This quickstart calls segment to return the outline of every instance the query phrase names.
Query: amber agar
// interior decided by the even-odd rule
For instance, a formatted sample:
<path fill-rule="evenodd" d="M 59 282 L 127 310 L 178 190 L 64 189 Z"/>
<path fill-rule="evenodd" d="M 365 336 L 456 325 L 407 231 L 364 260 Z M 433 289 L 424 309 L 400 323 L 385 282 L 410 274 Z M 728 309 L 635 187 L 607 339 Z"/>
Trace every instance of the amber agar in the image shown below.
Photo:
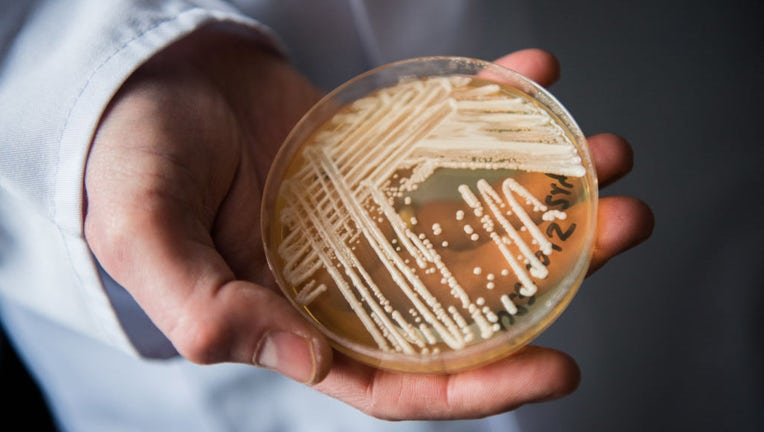
<path fill-rule="evenodd" d="M 275 160 L 267 179 L 263 201 L 263 237 L 268 262 L 283 292 L 301 312 L 328 336 L 335 348 L 352 357 L 378 367 L 411 372 L 450 372 L 481 365 L 516 352 L 548 327 L 568 305 L 587 272 L 596 226 L 597 180 L 582 132 L 561 104 L 544 89 L 517 73 L 484 61 L 455 57 L 431 57 L 406 60 L 377 68 L 343 84 L 315 105 L 292 130 Z"/>

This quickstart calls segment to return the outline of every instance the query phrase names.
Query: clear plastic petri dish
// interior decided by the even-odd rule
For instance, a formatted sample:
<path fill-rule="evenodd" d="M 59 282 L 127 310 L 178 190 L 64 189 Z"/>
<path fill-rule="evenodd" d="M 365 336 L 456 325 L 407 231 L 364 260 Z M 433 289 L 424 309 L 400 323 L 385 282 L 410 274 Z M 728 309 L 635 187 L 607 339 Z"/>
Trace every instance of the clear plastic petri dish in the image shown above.
<path fill-rule="evenodd" d="M 270 169 L 263 196 L 262 223 L 264 245 L 269 265 L 286 297 L 331 340 L 336 350 L 375 367 L 411 372 L 445 373 L 476 367 L 512 354 L 534 339 L 557 318 L 572 300 L 588 269 L 596 228 L 597 181 L 584 135 L 564 107 L 545 89 L 518 73 L 482 60 L 456 57 L 431 57 L 406 60 L 378 67 L 343 84 L 323 98 L 293 128 Z"/>

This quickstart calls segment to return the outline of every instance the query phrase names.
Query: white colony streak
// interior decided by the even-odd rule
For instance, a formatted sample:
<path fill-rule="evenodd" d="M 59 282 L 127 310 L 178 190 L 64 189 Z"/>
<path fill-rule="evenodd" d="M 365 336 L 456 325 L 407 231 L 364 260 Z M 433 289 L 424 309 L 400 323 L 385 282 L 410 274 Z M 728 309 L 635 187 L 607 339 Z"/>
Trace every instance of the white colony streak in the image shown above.
<path fill-rule="evenodd" d="M 375 139 L 374 146 L 366 146 L 363 151 L 353 152 L 362 155 L 362 160 L 353 163 L 345 177 L 350 185 L 355 185 L 359 177 L 363 177 L 369 168 L 379 168 L 371 158 L 377 155 L 376 159 L 387 159 L 388 164 L 392 165 L 403 157 L 394 157 L 396 148 L 402 148 L 410 151 L 415 147 L 416 139 L 410 139 L 411 135 L 416 135 L 417 130 L 411 131 L 412 126 L 419 126 L 431 118 L 433 111 L 438 111 L 443 102 L 447 100 L 450 88 L 447 82 L 441 81 L 433 81 L 433 85 L 429 85 L 422 88 L 409 103 L 395 105 L 391 104 L 390 108 L 395 111 L 395 115 L 389 117 L 389 122 L 395 122 L 391 127 L 387 126 L 381 129 L 385 133 L 369 134 L 367 140 Z M 365 177 L 375 178 L 385 180 L 388 176 L 375 176 L 373 173 Z M 443 118 L 439 118 L 433 127 L 426 128 L 425 132 L 429 133 Z"/>
<path fill-rule="evenodd" d="M 482 100 L 461 100 L 456 103 L 460 111 L 468 111 L 493 112 L 491 111 L 500 112 L 516 111 L 520 109 L 527 108 L 528 104 L 524 100 L 519 98 L 507 99 L 498 99 Z"/>
<path fill-rule="evenodd" d="M 404 351 L 403 347 L 399 344 L 399 340 L 406 340 L 402 335 L 398 335 L 398 337 L 394 337 L 394 336 L 384 323 L 381 321 L 380 316 L 376 312 L 372 311 L 369 315 L 376 326 L 381 329 L 383 336 L 393 345 L 393 350 L 399 352 Z M 394 331 L 393 333 L 398 333 Z"/>
<path fill-rule="evenodd" d="M 442 260 L 438 253 L 430 246 L 425 245 L 413 232 L 406 227 L 405 224 L 383 196 L 382 192 L 376 189 L 368 182 L 364 181 L 363 183 L 371 191 L 371 195 L 375 202 L 383 211 L 396 233 L 397 237 L 405 246 L 411 255 L 417 257 L 418 261 L 420 256 L 425 258 L 429 262 L 434 263 L 445 280 L 449 281 L 454 296 L 462 301 L 462 307 L 467 308 L 471 302 L 467 293 L 455 279 Z M 425 268 L 425 266 L 420 266 L 420 268 Z"/>
<path fill-rule="evenodd" d="M 427 159 L 416 165 L 414 171 L 411 176 L 402 183 L 400 187 L 401 191 L 410 191 L 417 185 L 421 183 L 432 175 L 438 166 L 432 159 Z"/>
<path fill-rule="evenodd" d="M 318 296 L 327 290 L 327 286 L 324 284 L 320 284 L 319 286 L 312 290 L 307 286 L 300 291 L 295 298 L 296 302 L 301 305 L 307 305 L 314 301 Z M 310 282 L 315 282 L 314 280 Z"/>
<path fill-rule="evenodd" d="M 493 328 L 488 321 L 479 307 L 474 307 L 470 312 L 471 316 L 476 324 L 477 324 L 481 332 L 481 337 L 484 339 L 488 339 L 492 336 L 494 332 Z"/>
<path fill-rule="evenodd" d="M 501 199 L 500 195 L 495 191 L 487 181 L 480 179 L 477 184 L 478 190 L 494 216 L 509 237 L 520 250 L 524 258 L 528 259 L 532 269 L 531 274 L 538 278 L 546 278 L 548 271 L 541 261 L 536 257 L 534 253 L 506 218 L 497 204 Z M 532 224 L 534 228 L 537 228 L 525 211 L 510 194 L 507 198 L 507 203 L 511 206 L 512 210 L 521 220 L 524 224 L 528 223 Z M 542 239 L 547 242 L 549 249 L 552 245 L 546 239 Z M 543 250 L 544 244 L 541 244 Z"/>
<path fill-rule="evenodd" d="M 451 76 L 446 78 L 451 85 L 455 86 L 457 90 L 463 91 L 466 85 L 472 82 L 472 78 L 467 76 L 454 75 L 456 76 Z"/>
<path fill-rule="evenodd" d="M 297 286 L 312 276 L 313 272 L 321 268 L 322 265 L 315 252 L 311 251 L 311 256 L 304 261 L 295 263 L 285 263 L 284 270 L 284 277 L 292 284 Z"/>
<path fill-rule="evenodd" d="M 479 87 L 472 88 L 458 92 L 459 96 L 466 97 L 482 97 L 494 94 L 500 92 L 500 87 L 495 84 L 490 84 L 486 85 L 483 85 Z"/>
<path fill-rule="evenodd" d="M 414 95 L 415 92 L 404 89 L 394 94 L 394 96 L 385 103 L 378 97 L 363 98 L 370 103 L 362 104 L 361 113 L 354 115 L 354 122 L 341 131 L 328 133 L 316 136 L 314 145 L 326 145 L 331 149 L 333 159 L 342 167 L 352 168 L 352 158 L 365 154 L 364 147 L 369 148 L 367 141 L 375 137 L 372 131 L 392 122 L 397 117 L 388 115 L 394 106 L 395 101 Z M 305 179 L 307 167 L 303 167 L 294 177 Z M 346 141 L 349 145 L 342 145 Z M 345 160 L 351 157 L 351 161 Z M 354 105 L 358 104 L 358 100 Z"/>
<path fill-rule="evenodd" d="M 515 245 L 519 248 L 523 256 L 527 259 L 531 266 L 531 273 L 536 277 L 542 279 L 546 277 L 548 273 L 547 269 L 541 262 L 507 219 L 497 204 L 502 201 L 500 196 L 487 181 L 481 179 L 476 183 L 480 194 L 496 220 Z M 497 244 L 506 258 L 511 256 L 505 242 L 497 235 L 491 237 Z M 523 213 L 529 220 L 525 211 L 522 207 L 517 206 L 511 209 L 516 213 Z M 521 268 L 517 262 L 512 258 L 512 262 L 508 262 L 514 269 Z M 521 277 L 521 275 L 516 275 L 525 282 L 526 277 Z M 467 192 L 472 193 L 468 187 Z"/>
<path fill-rule="evenodd" d="M 291 244 L 278 251 L 285 260 L 283 272 L 286 279 L 293 285 L 298 285 L 303 282 L 322 266 L 321 260 L 317 256 L 316 250 L 310 247 L 310 243 L 303 240 L 304 237 L 310 235 L 309 231 L 293 230 L 289 234 L 282 245 Z M 340 239 L 345 245 L 353 241 L 356 235 L 347 223 L 347 217 L 341 216 L 342 212 L 330 212 L 327 216 L 327 210 L 333 207 L 325 202 L 329 197 L 324 189 L 322 202 L 317 204 L 316 209 L 330 227 L 331 231 L 339 235 Z M 307 196 L 314 197 L 318 193 L 313 189 Z M 317 187 L 321 189 L 321 182 L 317 181 Z M 307 254 L 303 256 L 302 250 L 306 250 Z"/>
<path fill-rule="evenodd" d="M 295 296 L 295 300 L 299 303 L 301 303 L 301 300 L 305 298 L 315 285 L 316 283 L 315 279 L 313 279 L 306 283 L 303 287 Z"/>
<path fill-rule="evenodd" d="M 460 111 L 457 121 L 473 123 L 478 127 L 483 128 L 487 125 L 496 126 L 500 126 L 503 124 L 511 124 L 513 129 L 523 129 L 549 125 L 549 117 L 543 113 L 529 113 L 507 112 L 472 112 Z"/>
<path fill-rule="evenodd" d="M 571 156 L 576 156 L 575 150 L 571 147 L 558 144 L 512 141 L 501 140 L 495 137 L 487 136 L 482 137 L 466 137 L 459 140 L 455 140 L 448 137 L 432 137 L 421 141 L 419 147 L 425 150 L 437 153 L 456 152 L 460 153 L 469 150 L 482 152 L 487 151 L 498 151 L 514 153 L 516 155 L 523 155 L 537 157 L 541 157 L 548 155 L 568 158 Z"/>
<path fill-rule="evenodd" d="M 425 257 L 426 260 L 431 263 L 436 263 L 436 257 L 433 255 L 434 251 L 424 245 L 423 241 L 426 237 L 424 233 L 420 233 L 418 237 L 411 229 L 406 229 L 405 234 L 414 246 L 419 254 Z M 421 267 L 422 269 L 426 268 L 426 265 Z"/>
<path fill-rule="evenodd" d="M 293 191 L 305 213 L 319 232 L 319 238 L 328 243 L 329 249 L 337 252 L 336 256 L 344 268 L 346 276 L 350 277 L 355 288 L 374 313 L 378 314 L 378 319 L 386 330 L 385 337 L 393 338 L 389 341 L 406 352 L 413 352 L 413 349 L 396 330 L 395 326 L 387 317 L 378 302 L 385 299 L 379 299 L 380 292 L 372 281 L 372 285 L 378 298 L 376 302 L 353 270 L 354 267 L 370 280 L 364 269 L 360 266 L 350 250 L 342 247 L 341 240 L 337 238 L 335 234 L 325 229 L 320 219 L 310 212 L 311 207 L 304 196 Z M 328 264 L 327 269 L 353 311 L 360 317 L 362 322 L 378 344 L 382 350 L 386 350 L 386 344 L 381 344 L 379 339 L 380 335 L 373 321 L 369 320 L 363 306 L 353 294 L 350 288 L 330 260 L 326 259 Z M 351 256 L 353 262 L 348 262 Z"/>
<path fill-rule="evenodd" d="M 414 236 L 408 236 L 409 231 L 405 223 L 390 205 L 382 192 L 372 186 L 366 180 L 361 184 L 366 186 L 371 193 L 372 198 L 376 204 L 380 207 L 395 232 L 397 237 L 409 254 L 413 256 L 417 263 L 418 267 L 424 269 L 427 265 L 425 260 L 432 262 L 432 260 L 425 256 L 422 249 L 415 246 L 412 242 L 420 240 Z"/>
<path fill-rule="evenodd" d="M 320 149 L 306 149 L 306 152 L 316 157 L 333 184 L 337 189 L 337 194 L 340 198 L 372 248 L 377 254 L 395 281 L 417 310 L 440 334 L 445 343 L 455 349 L 463 348 L 464 342 L 458 332 L 454 332 L 455 326 L 448 316 L 437 312 L 442 310 L 437 298 L 433 296 L 422 282 L 402 260 L 385 238 L 379 229 L 362 208 L 357 198 L 353 196 L 345 182 L 326 154 Z M 413 286 L 413 291 L 400 274 L 400 272 Z M 420 296 L 425 300 L 426 304 L 422 303 Z"/>
<path fill-rule="evenodd" d="M 495 330 L 494 315 L 483 316 L 452 275 L 426 237 L 420 240 L 403 222 L 380 191 L 397 168 L 411 168 L 413 173 L 396 188 L 401 191 L 414 189 L 438 168 L 479 169 L 517 169 L 581 177 L 586 174 L 580 158 L 561 127 L 551 120 L 546 112 L 521 97 L 500 93 L 500 87 L 492 84 L 473 88 L 463 88 L 470 79 L 432 78 L 403 84 L 355 102 L 350 112 L 340 113 L 331 120 L 336 130 L 315 134 L 312 148 L 307 147 L 303 154 L 307 162 L 284 185 L 284 190 L 298 198 L 283 210 L 282 223 L 299 226 L 284 239 L 278 251 L 286 263 L 287 281 L 305 280 L 322 265 L 381 349 L 389 351 L 388 341 L 398 350 L 413 352 L 409 340 L 422 348 L 424 343 L 435 344 L 439 338 L 453 349 L 460 349 L 473 337 L 469 327 L 454 306 L 448 308 L 456 324 L 428 289 L 390 244 L 361 204 L 371 195 L 394 230 L 401 243 L 422 269 L 425 260 L 435 264 L 455 297 L 459 297 L 486 339 Z M 423 319 L 416 331 L 389 303 L 351 250 L 349 244 L 363 234 L 395 282 Z M 514 242 L 531 264 L 531 275 L 546 278 L 546 269 L 514 230 L 495 204 L 502 200 L 491 187 L 483 191 L 478 183 L 482 196 L 507 233 L 515 232 Z M 515 212 L 545 253 L 550 253 L 548 242 L 514 199 L 513 192 L 529 200 L 527 190 L 505 181 L 502 191 Z M 484 223 L 485 228 L 523 285 L 521 295 L 533 295 L 536 287 L 507 247 L 510 242 Z M 327 288 L 323 284 L 314 290 L 309 283 L 295 296 L 298 301 L 312 300 Z M 339 264 L 371 310 L 368 314 L 341 273 Z M 480 202 L 465 185 L 469 195 L 460 190 L 473 209 L 480 207 Z M 509 313 L 516 314 L 517 309 L 507 295 L 502 295 L 501 300 Z M 546 212 L 543 219 L 565 218 L 565 214 Z M 309 252 L 304 249 L 306 242 L 313 246 Z M 289 207 L 302 210 L 293 215 Z M 390 322 L 387 312 L 397 324 Z"/>
<path fill-rule="evenodd" d="M 468 166 L 474 168 L 499 169 L 503 168 L 550 172 L 565 175 L 580 176 L 585 173 L 573 146 L 564 139 L 564 134 L 559 127 L 550 122 L 544 111 L 519 98 L 470 101 L 461 100 L 456 103 L 462 109 L 448 121 L 441 119 L 440 126 L 433 129 L 431 137 L 408 146 L 414 152 L 435 153 L 416 166 L 414 174 L 405 183 L 401 189 L 410 190 L 417 184 L 425 180 L 439 167 L 464 168 Z M 391 116 L 386 114 L 397 110 L 402 105 L 423 104 L 443 95 L 440 91 L 422 91 L 428 89 L 445 90 L 453 80 L 434 78 L 421 83 L 406 83 L 404 88 L 397 91 L 386 90 L 387 99 L 379 107 L 379 98 L 371 98 L 365 103 L 358 103 L 361 112 L 353 115 L 354 123 L 334 134 L 340 136 L 332 141 L 331 152 L 339 166 L 358 166 L 368 164 L 344 163 L 347 156 L 356 157 L 360 154 L 365 158 L 376 154 L 387 146 L 381 145 L 369 146 L 370 139 L 389 137 L 395 134 L 379 135 L 396 120 L 417 117 L 408 112 Z M 558 144 L 550 144 L 503 141 L 489 135 L 482 138 L 455 137 L 453 133 L 447 133 L 445 137 L 438 138 L 438 131 L 446 131 L 450 124 L 459 123 L 469 120 L 471 125 L 484 125 L 497 124 L 497 120 L 504 120 L 503 115 L 536 122 L 544 118 L 554 134 L 564 140 Z M 492 146 L 501 153 L 498 157 L 504 156 L 514 148 L 515 157 L 511 160 L 500 162 L 480 162 L 467 155 L 475 150 L 475 143 L 479 144 L 483 157 L 489 160 Z M 493 84 L 474 89 L 453 91 L 455 97 L 463 98 L 497 91 Z M 522 112 L 497 112 L 477 109 L 485 104 L 494 109 L 517 110 L 523 108 Z M 388 157 L 387 173 L 391 171 L 392 162 L 404 156 Z M 543 163 L 544 154 L 562 159 L 553 163 L 552 158 Z M 468 147 L 464 145 L 465 138 L 471 143 Z M 348 183 L 353 186 L 355 178 Z M 294 274 L 305 274 L 296 270 Z M 381 168 L 378 164 L 369 164 Z M 384 172 L 379 178 L 385 178 Z"/>
<path fill-rule="evenodd" d="M 436 343 L 437 343 L 437 341 L 434 334 L 433 334 L 431 330 L 425 323 L 421 323 L 418 328 L 422 334 L 425 338 L 428 344 L 432 345 Z"/>
<path fill-rule="evenodd" d="M 503 294 L 500 298 L 501 301 L 503 305 L 507 311 L 510 315 L 514 315 L 517 314 L 518 310 L 516 306 L 506 294 Z"/>
<path fill-rule="evenodd" d="M 397 168 L 397 161 L 405 159 L 409 155 L 417 148 L 416 143 L 427 135 L 427 133 L 445 119 L 453 112 L 453 100 L 447 99 L 442 102 L 429 107 L 421 116 L 425 121 L 415 125 L 419 127 L 411 131 L 411 127 L 407 127 L 409 134 L 406 140 L 400 140 L 390 153 L 385 156 L 389 158 L 385 163 L 379 163 L 374 170 L 368 177 L 379 187 Z M 382 162 L 379 159 L 375 162 Z"/>
<path fill-rule="evenodd" d="M 368 148 L 368 141 L 376 136 L 373 132 L 377 130 L 385 130 L 394 120 L 396 116 L 390 114 L 397 101 L 416 96 L 416 92 L 411 89 L 402 89 L 386 102 L 380 98 L 372 97 L 365 99 L 372 99 L 374 103 L 369 103 L 364 107 L 360 107 L 360 113 L 355 117 L 353 122 L 346 125 L 346 130 L 338 133 L 335 141 L 329 143 L 332 150 L 332 156 L 337 163 L 344 167 L 352 168 L 352 162 L 357 157 L 367 152 L 358 150 Z"/>
<path fill-rule="evenodd" d="M 389 340 L 395 347 L 406 352 L 412 352 L 411 348 L 388 319 L 384 313 L 368 294 L 368 292 L 355 273 L 349 270 L 354 268 L 358 271 L 369 286 L 377 299 L 382 304 L 388 303 L 381 291 L 376 285 L 374 281 L 354 255 L 347 248 L 343 248 L 341 244 L 337 243 L 333 248 L 338 254 L 338 259 L 342 260 L 343 265 L 346 269 L 346 273 L 353 281 L 355 286 L 363 297 L 374 311 L 372 314 L 373 322 L 384 326 L 383 333 L 388 338 L 393 337 Z M 319 182 L 326 195 L 330 197 L 331 205 L 336 211 L 340 212 L 344 209 L 336 202 L 337 198 L 336 193 L 329 193 L 328 187 L 333 186 L 338 186 L 338 183 L 327 183 L 326 179 L 322 176 L 316 176 Z M 314 157 L 309 159 L 312 165 L 320 164 L 322 161 Z M 313 149 L 311 153 L 326 156 L 321 149 Z M 326 238 L 329 233 L 319 233 L 319 238 Z M 350 259 L 350 266 L 342 259 Z M 310 217 L 317 223 L 315 216 L 311 214 Z M 306 206 L 306 211 L 310 208 Z"/>
<path fill-rule="evenodd" d="M 466 292 L 458 285 L 458 289 L 462 302 L 462 307 L 468 310 L 473 320 L 481 330 L 481 337 L 486 340 L 493 335 L 494 330 L 482 312 L 475 304 L 471 302 Z M 473 210 L 476 215 L 482 215 L 487 218 L 483 213 L 482 206 L 477 198 L 466 185 L 461 185 L 457 188 L 463 199 Z M 449 280 L 456 281 L 444 265 L 437 266 L 442 269 L 443 276 Z M 484 224 L 484 229 L 491 234 L 495 234 L 493 231 L 493 223 L 488 224 Z M 478 235 L 473 232 L 473 228 L 469 225 L 464 225 L 465 232 L 470 233 L 474 236 Z M 472 272 L 477 275 L 481 273 L 480 267 L 476 267 Z M 452 291 L 457 292 L 456 287 Z"/>
<path fill-rule="evenodd" d="M 385 116 L 380 120 L 373 123 L 368 127 L 359 127 L 359 132 L 366 132 L 350 139 L 341 141 L 332 149 L 340 156 L 347 157 L 347 161 L 337 159 L 337 163 L 348 171 L 343 173 L 350 183 L 353 178 L 357 177 L 359 168 L 368 168 L 367 160 L 371 157 L 388 149 L 378 144 L 391 134 L 395 133 L 398 129 L 397 121 L 402 117 L 402 113 L 394 109 L 400 105 L 390 103 L 382 106 L 382 111 L 386 112 Z M 417 97 L 427 96 L 413 91 L 403 93 L 407 96 L 411 96 L 414 100 L 394 98 L 390 101 L 401 102 L 407 102 L 411 103 L 417 101 Z"/>
<path fill-rule="evenodd" d="M 507 246 L 501 238 L 496 232 L 490 232 L 490 237 L 496 245 L 515 274 L 524 287 L 528 287 L 535 292 L 536 286 L 522 267 L 512 255 Z M 514 242 L 518 242 L 522 243 L 522 240 L 511 225 L 501 214 L 497 214 L 491 206 L 494 216 L 498 219 L 499 223 L 510 236 Z M 465 185 L 461 185 L 458 189 L 462 196 L 465 202 L 473 208 L 480 206 L 480 202 L 472 192 L 469 187 Z M 485 199 L 489 195 L 491 200 L 495 198 L 490 195 L 490 191 L 486 190 L 489 193 L 483 194 Z"/>
<path fill-rule="evenodd" d="M 502 184 L 502 190 L 507 201 L 514 212 L 515 212 L 532 236 L 538 243 L 540 250 L 546 255 L 552 254 L 552 246 L 550 241 L 543 235 L 538 227 L 530 218 L 517 201 L 514 199 L 513 192 L 526 198 L 532 203 L 537 211 L 545 211 L 546 207 L 536 200 L 529 192 L 513 179 L 507 178 Z M 546 270 L 538 275 L 533 275 L 540 278 L 546 277 Z"/>
<path fill-rule="evenodd" d="M 543 221 L 552 221 L 555 219 L 564 220 L 567 218 L 567 214 L 564 212 L 559 210 L 553 209 L 554 210 L 549 210 L 545 212 L 542 216 Z"/>
<path fill-rule="evenodd" d="M 380 349 L 386 352 L 389 348 L 386 340 L 375 324 L 371 317 L 367 314 L 360 301 L 356 298 L 351 289 L 331 260 L 323 251 L 324 245 L 320 244 L 318 240 L 312 236 L 307 236 L 307 240 L 311 243 L 313 247 L 324 264 L 324 267 L 335 282 L 338 289 L 374 340 Z M 310 207 L 307 207 L 305 214 L 310 222 L 320 228 L 321 222 L 311 212 Z M 289 191 L 291 183 L 286 183 L 285 186 L 288 191 L 297 198 L 297 204 L 304 206 L 307 204 L 297 191 Z M 296 218 L 298 223 L 303 230 L 307 230 L 306 225 L 308 221 L 304 218 Z M 323 241 L 330 240 L 324 236 Z M 327 247 L 332 247 L 332 244 L 328 244 Z"/>
<path fill-rule="evenodd" d="M 302 249 L 309 248 L 309 246 L 303 242 L 299 241 L 299 235 L 300 231 L 296 230 L 292 230 L 282 239 L 282 243 L 278 246 L 278 251 L 282 256 L 285 254 L 291 255 L 295 254 L 295 249 Z M 286 212 L 286 211 L 282 213 L 285 215 L 293 212 Z"/>
<path fill-rule="evenodd" d="M 464 318 L 454 306 L 449 306 L 448 311 L 452 316 L 454 320 L 457 324 L 462 330 L 466 335 L 471 333 L 469 326 Z"/>
<path fill-rule="evenodd" d="M 323 265 L 315 250 L 311 249 L 305 257 L 301 259 L 299 255 L 285 262 L 283 272 L 286 279 L 293 285 L 299 285 L 312 276 L 314 272 L 320 269 Z M 339 236 L 345 245 L 350 241 L 346 241 L 344 236 Z"/>
<path fill-rule="evenodd" d="M 544 205 L 526 189 L 515 180 L 510 178 L 506 178 L 504 182 L 503 187 L 509 187 L 509 189 L 527 200 L 533 207 L 534 211 L 546 211 L 547 207 Z M 505 188 L 505 194 L 507 193 Z"/>
<path fill-rule="evenodd" d="M 520 160 L 492 161 L 476 161 L 471 157 L 464 155 L 457 157 L 440 157 L 440 155 L 432 154 L 439 159 L 434 159 L 430 167 L 429 175 L 438 168 L 447 168 L 477 170 L 483 169 L 492 170 L 508 169 L 511 170 L 521 170 L 529 172 L 541 172 L 561 175 L 573 177 L 582 177 L 585 173 L 584 168 L 579 165 L 571 166 L 564 164 L 557 166 L 548 162 L 538 163 Z M 407 190 L 411 190 L 417 186 L 410 181 L 406 186 Z M 494 156 L 488 153 L 479 155 L 489 160 Z M 430 157 L 422 152 L 418 152 L 416 157 Z M 420 183 L 426 179 L 420 180 Z"/>
<path fill-rule="evenodd" d="M 486 318 L 490 323 L 494 323 L 498 322 L 499 319 L 497 315 L 487 306 L 483 308 L 483 313 L 485 314 Z"/>
<path fill-rule="evenodd" d="M 403 329 L 404 333 L 408 338 L 420 348 L 424 348 L 427 342 L 417 333 L 415 328 L 410 324 L 406 320 L 400 313 L 399 311 L 395 310 L 391 314 L 393 319 L 397 322 L 401 329 Z"/>
<path fill-rule="evenodd" d="M 396 106 L 402 113 L 393 118 L 404 118 L 394 128 L 394 132 L 389 134 L 381 141 L 372 146 L 366 146 L 365 151 L 355 151 L 364 155 L 364 161 L 352 164 L 352 169 L 343 176 L 354 193 L 359 180 L 363 178 L 371 179 L 378 188 L 397 168 L 397 161 L 402 160 L 416 148 L 416 143 L 446 118 L 453 110 L 453 101 L 447 98 L 447 92 L 434 92 L 424 93 L 425 101 L 414 100 L 408 102 L 417 104 L 415 109 L 405 106 Z M 378 137 L 372 134 L 368 136 L 362 135 L 357 140 L 365 140 Z M 367 197 L 363 193 L 355 195 L 357 199 L 361 201 Z M 448 83 L 433 80 L 441 88 Z M 307 174 L 303 168 L 300 172 L 302 178 L 306 178 Z M 371 173 L 362 170 L 374 169 Z M 436 96 L 441 100 L 432 101 Z M 398 140 L 389 142 L 393 137 Z M 366 160 L 373 156 L 373 160 Z"/>
<path fill-rule="evenodd" d="M 412 156 L 434 161 L 427 174 L 440 167 L 453 168 L 518 169 L 534 172 L 545 172 L 580 177 L 586 174 L 575 149 L 560 126 L 553 122 L 547 112 L 522 98 L 506 94 L 492 99 L 481 99 L 484 90 L 486 94 L 493 92 L 494 86 L 490 84 L 470 91 L 454 91 L 452 95 L 456 100 L 456 112 L 431 133 L 426 139 L 418 143 Z M 538 136 L 530 141 L 518 141 L 512 136 L 523 137 Z M 482 163 L 481 160 L 495 159 L 499 162 Z M 514 130 L 506 130 L 508 124 Z M 475 154 L 475 149 L 480 149 L 480 153 Z M 542 142 L 550 139 L 554 142 Z"/>

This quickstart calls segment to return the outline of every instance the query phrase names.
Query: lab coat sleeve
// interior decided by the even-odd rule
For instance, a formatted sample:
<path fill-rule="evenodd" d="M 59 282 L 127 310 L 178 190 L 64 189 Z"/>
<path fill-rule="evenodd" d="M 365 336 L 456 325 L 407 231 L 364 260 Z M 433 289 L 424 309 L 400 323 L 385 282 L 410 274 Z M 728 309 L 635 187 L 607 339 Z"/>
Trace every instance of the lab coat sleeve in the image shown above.
<path fill-rule="evenodd" d="M 80 0 L 27 2 L 15 0 L 0 0 L 0 160 L 0 293 L 3 301 L 15 301 L 62 325 L 125 351 L 138 353 L 121 325 L 104 287 L 102 274 L 83 236 L 84 171 L 90 143 L 102 112 L 119 87 L 136 68 L 164 47 L 203 25 L 214 23 L 244 32 L 280 48 L 268 30 L 224 2 L 216 0 L 173 0 L 169 1 L 125 0 L 96 1 Z"/>

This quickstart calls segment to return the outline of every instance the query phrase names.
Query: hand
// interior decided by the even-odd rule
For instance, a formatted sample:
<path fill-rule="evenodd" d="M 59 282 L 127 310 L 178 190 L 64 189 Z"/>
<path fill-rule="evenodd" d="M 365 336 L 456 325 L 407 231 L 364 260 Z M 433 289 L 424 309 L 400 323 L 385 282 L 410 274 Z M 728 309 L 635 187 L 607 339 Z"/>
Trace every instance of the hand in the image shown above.
<path fill-rule="evenodd" d="M 196 363 L 237 362 L 255 364 L 275 369 L 375 416 L 392 419 L 465 418 L 484 416 L 511 409 L 524 403 L 558 397 L 572 391 L 578 383 L 578 369 L 572 359 L 557 351 L 530 346 L 512 357 L 478 369 L 451 375 L 411 375 L 374 369 L 333 353 L 325 338 L 304 320 L 280 294 L 267 267 L 261 245 L 259 213 L 261 189 L 270 163 L 289 129 L 320 94 L 279 58 L 251 41 L 210 30 L 201 30 L 164 51 L 136 72 L 116 95 L 99 126 L 88 161 L 85 182 L 88 203 L 85 224 L 87 240 L 103 268 L 132 295 L 183 356 Z M 600 200 L 598 234 L 592 269 L 646 238 L 652 229 L 652 215 L 646 206 L 631 198 L 613 197 Z M 625 174 L 632 164 L 629 144 L 614 135 L 598 135 L 589 140 L 601 184 L 606 184 Z M 551 84 L 559 73 L 555 59 L 544 52 L 528 49 L 498 60 L 545 85 Z"/>
<path fill-rule="evenodd" d="M 481 368 L 451 375 L 412 375 L 380 370 L 361 365 L 336 353 L 333 366 L 328 376 L 316 386 L 320 391 L 334 396 L 378 417 L 393 419 L 449 419 L 482 417 L 514 409 L 523 404 L 556 399 L 574 391 L 579 381 L 579 370 L 573 359 L 561 352 L 536 346 L 529 346 L 512 356 Z M 589 274 L 603 266 L 609 259 L 647 239 L 652 232 L 654 222 L 652 212 L 644 203 L 630 196 L 600 197 L 598 205 L 598 229 Z M 588 137 L 589 148 L 598 175 L 599 187 L 606 187 L 631 171 L 633 156 L 629 143 L 617 135 L 605 133 Z M 546 52 L 531 49 L 517 52 L 498 59 L 496 63 L 517 71 L 544 86 L 552 85 L 559 78 L 559 66 L 557 60 Z"/>

